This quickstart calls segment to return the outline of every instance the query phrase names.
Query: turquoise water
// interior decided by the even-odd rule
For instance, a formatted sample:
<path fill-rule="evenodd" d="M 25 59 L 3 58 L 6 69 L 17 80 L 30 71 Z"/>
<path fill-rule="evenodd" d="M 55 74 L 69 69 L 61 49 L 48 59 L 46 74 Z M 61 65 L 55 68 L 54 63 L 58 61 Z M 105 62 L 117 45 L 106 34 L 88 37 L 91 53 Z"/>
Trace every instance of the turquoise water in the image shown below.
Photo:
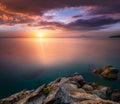
<path fill-rule="evenodd" d="M 57 39 L 57 38 L 52 39 L 52 38 L 48 39 L 16 38 L 1 38 L 0 41 L 0 98 L 2 98 L 24 89 L 34 89 L 44 83 L 47 83 L 55 79 L 55 78 L 64 76 L 78 72 L 82 74 L 87 82 L 97 82 L 104 85 L 110 86 L 114 88 L 120 88 L 120 78 L 116 81 L 106 81 L 92 73 L 92 69 L 93 69 L 97 67 L 102 67 L 106 65 L 111 65 L 119 69 L 120 69 L 120 40 L 118 39 L 80 39 L 64 38 L 66 39 L 61 38 Z"/>

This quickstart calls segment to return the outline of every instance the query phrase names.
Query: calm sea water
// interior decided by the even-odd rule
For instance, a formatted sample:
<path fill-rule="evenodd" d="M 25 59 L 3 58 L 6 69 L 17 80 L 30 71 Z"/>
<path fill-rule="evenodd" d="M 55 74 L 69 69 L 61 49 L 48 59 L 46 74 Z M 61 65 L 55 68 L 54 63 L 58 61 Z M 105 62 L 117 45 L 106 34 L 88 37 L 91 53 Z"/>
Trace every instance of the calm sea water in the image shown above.
<path fill-rule="evenodd" d="M 51 81 L 58 77 L 64 76 L 78 72 L 82 74 L 87 82 L 97 82 L 104 85 L 110 86 L 114 88 L 119 88 L 120 90 L 120 78 L 119 80 L 110 82 L 111 81 L 106 81 L 92 73 L 92 69 L 96 67 L 102 67 L 106 65 L 112 65 L 115 67 L 120 69 L 120 40 L 118 39 L 72 39 L 64 38 L 66 39 L 61 38 L 57 39 L 47 39 L 17 38 L 1 38 L 0 41 L 0 98 L 2 98 L 24 89 L 34 89 L 41 85 L 41 84 L 50 82 Z"/>

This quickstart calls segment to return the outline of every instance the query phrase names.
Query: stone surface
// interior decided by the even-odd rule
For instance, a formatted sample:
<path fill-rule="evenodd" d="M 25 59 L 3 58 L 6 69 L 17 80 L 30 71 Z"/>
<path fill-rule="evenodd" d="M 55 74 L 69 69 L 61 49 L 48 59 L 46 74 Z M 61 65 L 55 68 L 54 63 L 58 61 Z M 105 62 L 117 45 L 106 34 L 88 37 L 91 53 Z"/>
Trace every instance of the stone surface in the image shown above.
<path fill-rule="evenodd" d="M 80 102 L 75 102 L 70 104 L 119 104 L 119 103 L 107 100 L 104 100 L 99 99 L 95 100 L 88 100 Z"/>
<path fill-rule="evenodd" d="M 112 92 L 108 93 L 108 87 L 102 86 L 95 83 L 83 83 L 85 82 L 83 77 L 80 74 L 76 73 L 75 74 L 65 77 L 56 79 L 56 80 L 51 82 L 47 85 L 43 85 L 38 88 L 38 89 L 30 91 L 27 91 L 25 90 L 6 98 L 1 100 L 0 104 L 119 104 L 120 99 L 120 93 L 117 92 L 119 91 L 115 91 L 113 90 Z M 51 88 L 50 89 L 50 92 L 47 94 L 46 95 L 43 91 L 43 89 L 47 87 Z M 111 99 L 118 102 L 116 102 L 110 101 Z M 109 93 L 109 98 L 108 96 Z M 105 100 L 106 99 L 108 100 Z"/>
<path fill-rule="evenodd" d="M 111 96 L 111 100 L 115 101 L 120 102 L 120 90 L 117 90 L 113 91 L 113 92 Z"/>
<path fill-rule="evenodd" d="M 87 91 L 93 91 L 93 87 L 91 85 L 85 84 L 84 84 L 82 88 Z"/>

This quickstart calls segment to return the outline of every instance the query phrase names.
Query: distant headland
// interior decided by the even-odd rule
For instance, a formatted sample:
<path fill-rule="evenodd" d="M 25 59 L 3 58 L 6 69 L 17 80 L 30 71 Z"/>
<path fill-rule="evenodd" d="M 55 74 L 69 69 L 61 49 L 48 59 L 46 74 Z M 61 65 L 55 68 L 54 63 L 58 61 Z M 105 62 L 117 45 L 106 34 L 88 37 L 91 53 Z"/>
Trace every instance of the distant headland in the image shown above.
<path fill-rule="evenodd" d="M 108 38 L 120 38 L 120 35 L 113 35 L 115 36 L 111 36 Z"/>

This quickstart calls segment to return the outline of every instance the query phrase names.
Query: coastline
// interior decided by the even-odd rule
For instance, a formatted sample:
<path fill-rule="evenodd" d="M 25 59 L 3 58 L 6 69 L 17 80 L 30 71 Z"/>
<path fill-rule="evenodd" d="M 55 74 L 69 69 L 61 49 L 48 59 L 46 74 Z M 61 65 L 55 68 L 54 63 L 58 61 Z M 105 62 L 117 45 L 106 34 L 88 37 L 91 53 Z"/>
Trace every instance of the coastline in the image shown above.
<path fill-rule="evenodd" d="M 75 73 L 75 74 L 67 76 L 67 77 L 58 78 L 55 80 L 49 83 L 48 85 L 44 84 L 35 90 L 27 91 L 29 90 L 24 90 L 15 94 L 14 94 L 9 97 L 5 98 L 0 101 L 0 104 L 14 104 L 12 103 L 19 104 L 32 104 L 30 103 L 37 104 L 88 104 L 86 103 L 93 104 L 119 104 L 120 102 L 120 98 L 119 100 L 120 94 L 120 90 L 110 88 L 110 87 L 100 85 L 94 82 L 88 83 L 84 80 L 83 76 L 78 73 Z"/>

